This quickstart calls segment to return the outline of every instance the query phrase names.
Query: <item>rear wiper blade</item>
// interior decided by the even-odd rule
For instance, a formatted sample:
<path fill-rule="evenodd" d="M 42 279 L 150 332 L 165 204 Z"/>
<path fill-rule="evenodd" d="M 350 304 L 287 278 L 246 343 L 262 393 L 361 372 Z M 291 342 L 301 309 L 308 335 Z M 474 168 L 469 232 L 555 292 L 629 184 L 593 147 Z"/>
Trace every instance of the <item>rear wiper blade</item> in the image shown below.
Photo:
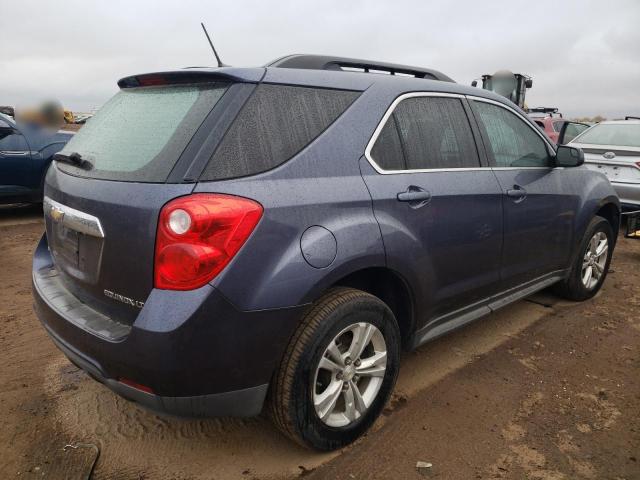
<path fill-rule="evenodd" d="M 85 159 L 84 160 L 78 152 L 74 152 L 68 155 L 60 153 L 56 153 L 53 158 L 53 160 L 60 162 L 69 164 L 86 170 L 90 170 L 93 168 L 93 164 L 89 161 Z"/>

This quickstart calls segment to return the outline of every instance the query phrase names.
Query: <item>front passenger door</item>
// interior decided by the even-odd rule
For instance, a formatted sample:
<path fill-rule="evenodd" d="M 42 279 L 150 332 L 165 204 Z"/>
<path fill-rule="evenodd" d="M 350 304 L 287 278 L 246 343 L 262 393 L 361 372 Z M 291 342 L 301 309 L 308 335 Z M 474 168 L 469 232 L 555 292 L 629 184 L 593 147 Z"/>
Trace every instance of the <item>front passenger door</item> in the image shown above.
<path fill-rule="evenodd" d="M 471 103 L 481 131 L 490 163 L 503 191 L 504 230 L 504 241 L 501 272 L 505 288 L 513 287 L 566 267 L 571 248 L 573 225 L 579 198 L 567 192 L 574 190 L 567 185 L 566 170 L 553 168 L 553 151 L 533 124 L 509 107 L 489 100 L 475 99 Z"/>

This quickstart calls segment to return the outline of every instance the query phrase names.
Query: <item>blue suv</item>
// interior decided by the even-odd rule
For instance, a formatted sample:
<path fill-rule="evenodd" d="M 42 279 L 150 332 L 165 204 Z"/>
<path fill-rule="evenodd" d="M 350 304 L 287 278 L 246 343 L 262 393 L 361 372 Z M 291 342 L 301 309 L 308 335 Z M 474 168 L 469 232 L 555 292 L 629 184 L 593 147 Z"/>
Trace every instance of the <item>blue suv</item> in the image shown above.
<path fill-rule="evenodd" d="M 606 177 L 583 167 L 580 149 L 553 145 L 521 110 L 500 95 L 460 85 L 434 70 L 334 57 L 294 55 L 260 68 L 202 68 L 130 76 L 119 81 L 120 90 L 57 155 L 45 179 L 45 233 L 32 259 L 35 309 L 49 335 L 70 360 L 120 395 L 159 411 L 188 416 L 255 415 L 266 408 L 282 432 L 303 445 L 326 450 L 343 447 L 366 431 L 382 410 L 396 382 L 401 350 L 409 350 L 552 284 L 569 299 L 586 300 L 599 290 L 606 276 L 619 228 L 620 203 Z"/>

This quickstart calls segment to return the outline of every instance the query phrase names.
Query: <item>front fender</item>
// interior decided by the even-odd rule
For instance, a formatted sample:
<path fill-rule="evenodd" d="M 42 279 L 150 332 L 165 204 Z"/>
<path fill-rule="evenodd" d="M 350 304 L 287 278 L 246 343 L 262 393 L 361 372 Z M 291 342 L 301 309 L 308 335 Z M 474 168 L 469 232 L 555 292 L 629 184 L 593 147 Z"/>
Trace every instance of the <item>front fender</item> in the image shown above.
<path fill-rule="evenodd" d="M 576 246 L 574 250 L 569 268 L 572 266 L 577 254 L 577 247 L 582 239 L 590 222 L 601 208 L 608 204 L 614 205 L 618 212 L 618 220 L 620 217 L 620 201 L 614 189 L 607 178 L 602 174 L 583 168 L 582 171 L 580 204 L 577 212 L 572 244 Z M 619 227 L 619 224 L 613 226 L 616 233 Z"/>

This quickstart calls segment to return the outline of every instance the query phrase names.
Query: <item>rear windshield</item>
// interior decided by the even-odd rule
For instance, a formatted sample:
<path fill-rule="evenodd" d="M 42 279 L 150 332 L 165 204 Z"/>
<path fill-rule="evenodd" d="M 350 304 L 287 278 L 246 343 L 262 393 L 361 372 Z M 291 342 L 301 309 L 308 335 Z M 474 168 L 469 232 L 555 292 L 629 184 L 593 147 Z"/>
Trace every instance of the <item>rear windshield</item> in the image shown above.
<path fill-rule="evenodd" d="M 624 124 L 600 124 L 594 126 L 577 137 L 573 141 L 576 143 L 602 145 L 621 146 L 640 147 L 640 124 Z"/>
<path fill-rule="evenodd" d="M 195 132 L 227 89 L 229 84 L 210 83 L 203 85 L 190 85 L 132 88 L 123 89 L 108 101 L 65 146 L 62 154 L 78 153 L 94 167 L 88 170 L 76 167 L 66 163 L 58 162 L 59 169 L 79 176 L 111 180 L 158 183 L 165 182 L 176 162 Z"/>

